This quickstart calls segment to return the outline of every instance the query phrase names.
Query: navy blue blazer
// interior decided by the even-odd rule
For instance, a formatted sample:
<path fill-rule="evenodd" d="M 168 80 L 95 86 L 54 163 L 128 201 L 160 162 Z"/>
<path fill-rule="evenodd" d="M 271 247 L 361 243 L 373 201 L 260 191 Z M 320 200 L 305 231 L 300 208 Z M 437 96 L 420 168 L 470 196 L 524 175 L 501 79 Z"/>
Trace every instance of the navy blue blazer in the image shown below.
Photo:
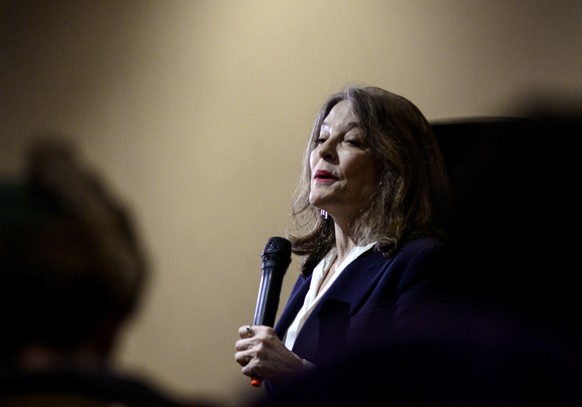
<path fill-rule="evenodd" d="M 429 309 L 441 292 L 441 272 L 446 263 L 448 250 L 441 241 L 428 237 L 422 237 L 405 244 L 394 257 L 387 259 L 373 248 L 362 254 L 344 269 L 315 307 L 298 334 L 292 350 L 299 356 L 320 366 L 346 356 L 349 352 L 360 351 L 367 346 L 375 346 L 406 336 L 421 334 L 429 330 L 431 321 Z M 277 335 L 282 338 L 302 306 L 312 278 L 299 275 L 275 328 Z"/>

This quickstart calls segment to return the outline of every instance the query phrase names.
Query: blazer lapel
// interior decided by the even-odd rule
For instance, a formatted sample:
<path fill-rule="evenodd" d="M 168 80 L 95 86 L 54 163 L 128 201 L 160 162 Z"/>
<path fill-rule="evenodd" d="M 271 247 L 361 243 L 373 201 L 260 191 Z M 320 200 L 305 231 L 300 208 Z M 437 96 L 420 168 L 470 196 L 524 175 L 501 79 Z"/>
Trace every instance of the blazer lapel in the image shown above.
<path fill-rule="evenodd" d="M 370 249 L 345 268 L 337 279 L 322 297 L 303 326 L 297 337 L 293 350 L 299 355 L 309 360 L 315 361 L 319 345 L 318 340 L 326 341 L 330 339 L 321 338 L 321 333 L 324 332 L 338 342 L 343 341 L 341 337 L 347 332 L 346 327 L 352 315 L 359 309 L 376 285 L 378 280 L 385 274 L 386 268 L 385 264 L 387 260 L 380 254 Z M 302 304 L 309 286 L 307 283 L 306 287 L 302 287 L 300 298 L 294 298 L 299 303 L 294 305 L 293 310 L 289 309 L 287 318 L 289 318 L 288 327 Z"/>
<path fill-rule="evenodd" d="M 359 308 L 360 303 L 365 300 L 366 296 L 377 284 L 378 280 L 385 276 L 386 267 L 388 267 L 387 259 L 372 249 L 364 253 L 345 268 L 321 299 L 319 306 L 326 300 L 332 299 L 350 304 L 350 315 Z"/>
<path fill-rule="evenodd" d="M 288 328 L 303 305 L 304 300 L 309 288 L 311 281 L 311 275 L 307 278 L 300 274 L 297 279 L 294 286 L 291 291 L 289 298 L 285 306 L 275 327 L 275 331 L 279 338 L 283 337 Z"/>

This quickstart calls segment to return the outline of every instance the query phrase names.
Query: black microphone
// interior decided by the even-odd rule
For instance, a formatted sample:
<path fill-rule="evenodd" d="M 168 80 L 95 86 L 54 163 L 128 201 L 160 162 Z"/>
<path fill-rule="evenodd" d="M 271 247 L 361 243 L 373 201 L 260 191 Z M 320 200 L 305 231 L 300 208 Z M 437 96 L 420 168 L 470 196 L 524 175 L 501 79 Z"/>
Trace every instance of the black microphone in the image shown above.
<path fill-rule="evenodd" d="M 264 325 L 272 327 L 274 326 L 284 276 L 291 261 L 291 244 L 289 240 L 281 237 L 271 237 L 267 242 L 261 257 L 262 257 L 261 278 L 253 322 L 253 325 Z M 253 386 L 257 387 L 261 385 L 263 379 L 253 376 L 251 382 Z"/>

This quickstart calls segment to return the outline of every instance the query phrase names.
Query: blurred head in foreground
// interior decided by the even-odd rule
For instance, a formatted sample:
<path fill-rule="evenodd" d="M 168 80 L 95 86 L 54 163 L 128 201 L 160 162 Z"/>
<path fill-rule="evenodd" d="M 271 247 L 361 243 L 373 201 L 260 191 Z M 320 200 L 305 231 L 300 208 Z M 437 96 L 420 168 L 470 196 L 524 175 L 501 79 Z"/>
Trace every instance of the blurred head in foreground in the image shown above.
<path fill-rule="evenodd" d="M 84 165 L 70 144 L 51 138 L 36 142 L 29 150 L 25 175 L 20 182 L 0 181 L 0 309 L 3 333 L 0 337 L 0 350 L 4 366 L 31 368 L 85 364 L 103 365 L 111 359 L 119 329 L 133 314 L 141 296 L 148 271 L 143 251 L 128 211 L 107 186 L 99 175 Z"/>

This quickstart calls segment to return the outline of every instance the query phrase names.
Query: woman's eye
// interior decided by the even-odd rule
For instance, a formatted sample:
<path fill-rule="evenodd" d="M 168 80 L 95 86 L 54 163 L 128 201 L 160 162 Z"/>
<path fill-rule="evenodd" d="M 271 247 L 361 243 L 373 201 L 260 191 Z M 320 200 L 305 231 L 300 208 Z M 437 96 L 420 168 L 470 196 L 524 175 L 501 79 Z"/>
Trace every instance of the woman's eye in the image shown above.
<path fill-rule="evenodd" d="M 355 146 L 359 146 L 358 147 L 362 145 L 362 141 L 358 139 L 345 139 L 344 141 L 348 144 Z"/>
<path fill-rule="evenodd" d="M 318 137 L 320 138 L 315 139 L 314 144 L 319 145 L 323 144 L 327 139 L 322 137 Z"/>

